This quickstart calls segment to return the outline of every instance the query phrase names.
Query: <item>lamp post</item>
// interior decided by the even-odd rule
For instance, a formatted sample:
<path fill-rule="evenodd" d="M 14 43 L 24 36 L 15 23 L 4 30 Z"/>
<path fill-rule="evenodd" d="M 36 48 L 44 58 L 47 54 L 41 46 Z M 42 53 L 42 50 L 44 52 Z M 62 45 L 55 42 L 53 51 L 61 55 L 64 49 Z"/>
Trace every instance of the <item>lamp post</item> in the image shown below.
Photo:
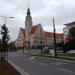
<path fill-rule="evenodd" d="M 0 17 L 4 18 L 5 22 L 5 26 L 6 24 L 6 20 L 9 18 L 13 18 L 15 17 L 10 17 L 0 16 Z"/>
<path fill-rule="evenodd" d="M 13 18 L 15 17 L 10 17 L 0 16 L 0 17 L 4 18 L 5 23 L 4 23 L 6 27 L 6 20 L 9 18 Z M 7 61 L 8 59 L 8 48 L 7 50 Z M 6 54 L 6 53 L 5 52 L 5 54 Z"/>
<path fill-rule="evenodd" d="M 55 22 L 53 17 L 53 24 L 54 36 L 53 34 L 54 38 L 54 53 L 55 59 L 57 56 L 56 45 L 56 32 L 55 34 L 56 31 L 55 26 Z"/>

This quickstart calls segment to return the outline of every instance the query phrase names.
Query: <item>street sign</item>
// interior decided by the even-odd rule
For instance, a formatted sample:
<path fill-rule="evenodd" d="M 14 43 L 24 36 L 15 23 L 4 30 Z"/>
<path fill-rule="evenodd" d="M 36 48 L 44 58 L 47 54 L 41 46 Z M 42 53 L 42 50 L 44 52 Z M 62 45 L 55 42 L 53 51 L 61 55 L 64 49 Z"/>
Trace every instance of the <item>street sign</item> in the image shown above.
<path fill-rule="evenodd" d="M 63 30 L 64 34 L 64 36 L 67 36 L 69 33 L 69 29 L 68 28 L 64 28 Z"/>

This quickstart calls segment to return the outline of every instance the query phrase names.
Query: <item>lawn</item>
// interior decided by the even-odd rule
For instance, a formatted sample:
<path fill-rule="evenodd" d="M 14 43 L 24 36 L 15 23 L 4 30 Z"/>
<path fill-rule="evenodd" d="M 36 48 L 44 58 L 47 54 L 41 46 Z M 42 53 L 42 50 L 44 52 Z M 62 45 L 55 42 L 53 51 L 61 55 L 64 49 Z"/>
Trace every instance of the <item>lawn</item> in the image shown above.
<path fill-rule="evenodd" d="M 12 67 L 7 61 L 3 59 L 2 61 L 0 58 L 0 75 L 22 75 Z"/>
<path fill-rule="evenodd" d="M 73 54 L 65 53 L 59 53 L 58 52 L 57 57 L 56 59 L 60 59 L 65 60 L 75 61 L 75 54 L 71 53 Z M 49 58 L 54 58 L 54 56 L 50 53 L 41 53 L 43 54 L 39 53 L 37 53 L 33 54 L 35 53 L 31 53 L 27 52 L 29 53 L 23 53 L 26 55 L 36 56 Z"/>
<path fill-rule="evenodd" d="M 58 53 L 58 58 L 62 59 L 67 60 L 75 61 L 75 53 Z"/>
<path fill-rule="evenodd" d="M 28 52 L 24 53 L 20 53 L 26 55 L 35 56 L 42 57 L 53 58 L 53 56 L 49 53 L 41 53 L 43 54 L 39 53 L 31 53 Z M 19 54 L 19 53 L 18 52 L 18 54 Z"/>
<path fill-rule="evenodd" d="M 75 53 L 58 53 L 59 56 L 64 56 L 75 57 Z"/>

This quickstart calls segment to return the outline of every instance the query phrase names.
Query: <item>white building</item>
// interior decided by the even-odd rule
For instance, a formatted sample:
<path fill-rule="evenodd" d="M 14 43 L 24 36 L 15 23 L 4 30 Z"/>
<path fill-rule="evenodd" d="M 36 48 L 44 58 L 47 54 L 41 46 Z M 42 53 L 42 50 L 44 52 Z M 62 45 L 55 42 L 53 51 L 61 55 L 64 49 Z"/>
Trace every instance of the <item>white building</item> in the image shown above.
<path fill-rule="evenodd" d="M 69 39 L 71 36 L 70 32 L 71 28 L 75 28 L 75 21 L 71 22 L 63 25 L 67 26 L 63 29 L 64 33 L 64 43 L 70 42 L 69 41 Z"/>

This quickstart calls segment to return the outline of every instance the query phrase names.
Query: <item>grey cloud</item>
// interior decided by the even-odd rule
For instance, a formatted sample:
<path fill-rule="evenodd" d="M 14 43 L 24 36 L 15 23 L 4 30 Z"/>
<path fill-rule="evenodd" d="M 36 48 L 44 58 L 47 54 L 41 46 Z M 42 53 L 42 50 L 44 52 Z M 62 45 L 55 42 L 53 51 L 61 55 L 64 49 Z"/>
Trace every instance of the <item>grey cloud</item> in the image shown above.
<path fill-rule="evenodd" d="M 33 23 L 34 24 L 36 24 L 41 23 L 44 29 L 45 30 L 49 31 L 53 31 L 52 28 L 53 28 L 52 25 L 52 19 L 54 16 L 55 20 L 56 28 L 57 32 L 62 32 L 63 30 L 64 25 L 62 24 L 75 20 L 75 15 L 74 17 L 75 13 L 75 0 L 28 0 L 30 1 L 26 0 L 0 0 L 0 16 L 13 16 L 16 18 L 8 20 L 7 21 L 7 25 L 8 27 L 12 38 L 10 39 L 14 40 L 16 39 L 19 31 L 20 26 L 24 26 L 25 18 L 28 6 L 28 2 L 31 10 L 31 12 Z M 1 26 L 4 22 L 4 21 L 1 17 L 0 19 L 0 24 Z M 61 28 L 62 25 L 62 30 Z"/>

